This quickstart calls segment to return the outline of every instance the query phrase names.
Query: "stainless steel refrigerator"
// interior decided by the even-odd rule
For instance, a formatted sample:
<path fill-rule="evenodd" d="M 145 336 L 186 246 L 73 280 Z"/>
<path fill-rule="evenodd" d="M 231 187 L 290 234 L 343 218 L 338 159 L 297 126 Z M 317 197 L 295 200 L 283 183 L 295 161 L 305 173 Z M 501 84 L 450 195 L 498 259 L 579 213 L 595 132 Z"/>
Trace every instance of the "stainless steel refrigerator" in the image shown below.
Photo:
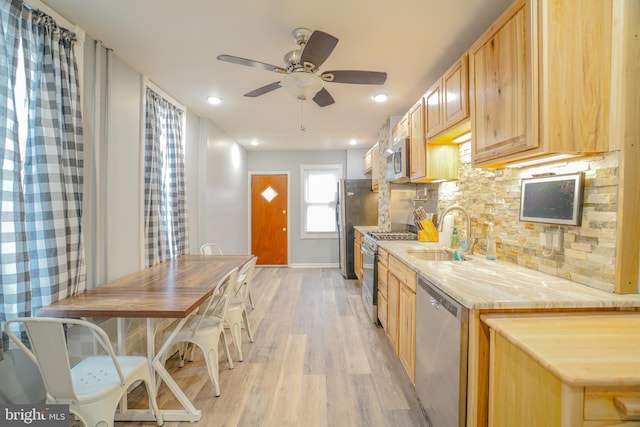
<path fill-rule="evenodd" d="M 338 198 L 336 210 L 337 225 L 339 234 L 339 254 L 340 266 L 343 277 L 350 279 L 356 279 L 354 264 L 354 226 L 375 226 L 378 222 L 378 197 L 371 189 L 371 181 L 366 179 L 347 179 L 342 180 L 338 184 Z"/>

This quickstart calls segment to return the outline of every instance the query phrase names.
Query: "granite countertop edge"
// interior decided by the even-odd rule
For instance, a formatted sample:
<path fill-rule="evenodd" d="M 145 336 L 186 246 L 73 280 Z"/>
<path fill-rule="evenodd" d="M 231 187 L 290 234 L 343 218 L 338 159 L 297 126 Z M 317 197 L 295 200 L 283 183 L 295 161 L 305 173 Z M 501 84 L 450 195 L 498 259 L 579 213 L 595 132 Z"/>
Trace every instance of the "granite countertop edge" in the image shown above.
<path fill-rule="evenodd" d="M 446 293 L 469 309 L 563 309 L 640 307 L 640 294 L 625 295 L 608 292 L 566 279 L 500 260 L 487 260 L 481 255 L 470 255 L 467 261 L 426 261 L 411 255 L 411 251 L 438 248 L 440 244 L 412 241 L 379 241 L 378 245 L 400 260 Z"/>

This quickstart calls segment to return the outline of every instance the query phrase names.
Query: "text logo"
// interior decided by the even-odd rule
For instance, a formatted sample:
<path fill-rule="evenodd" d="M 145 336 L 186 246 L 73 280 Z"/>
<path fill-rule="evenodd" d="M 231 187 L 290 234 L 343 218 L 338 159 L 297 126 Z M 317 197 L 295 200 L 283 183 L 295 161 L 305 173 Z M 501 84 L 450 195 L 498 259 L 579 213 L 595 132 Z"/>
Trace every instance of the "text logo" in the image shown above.
<path fill-rule="evenodd" d="M 18 426 L 49 427 L 68 427 L 70 422 L 69 417 L 69 405 L 65 404 L 10 404 L 8 405 L 0 405 L 0 425 L 10 427 Z"/>

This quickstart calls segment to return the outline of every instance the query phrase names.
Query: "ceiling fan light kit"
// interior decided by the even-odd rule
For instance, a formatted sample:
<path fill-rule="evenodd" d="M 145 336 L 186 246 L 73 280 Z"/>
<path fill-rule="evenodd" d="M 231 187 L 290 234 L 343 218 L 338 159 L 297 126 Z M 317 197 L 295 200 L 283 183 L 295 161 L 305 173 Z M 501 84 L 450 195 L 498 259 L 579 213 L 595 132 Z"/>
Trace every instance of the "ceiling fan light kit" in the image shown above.
<path fill-rule="evenodd" d="M 323 80 L 315 74 L 312 74 L 304 72 L 294 72 L 289 74 L 284 75 L 282 79 L 281 84 L 290 95 L 299 100 L 304 101 L 313 98 L 319 90 L 320 91 L 323 87 Z"/>
<path fill-rule="evenodd" d="M 303 101 L 311 98 L 319 107 L 325 107 L 336 102 L 324 86 L 324 82 L 329 82 L 353 84 L 380 85 L 385 83 L 387 76 L 384 72 L 346 70 L 338 71 L 333 71 L 317 74 L 320 66 L 324 63 L 334 49 L 338 42 L 337 38 L 327 33 L 317 30 L 312 32 L 305 28 L 298 28 L 293 31 L 293 36 L 300 48 L 289 52 L 284 56 L 285 68 L 257 61 L 224 54 L 217 56 L 218 60 L 283 74 L 281 81 L 274 82 L 249 92 L 243 96 L 254 97 L 260 96 L 282 87 L 296 99 Z"/>

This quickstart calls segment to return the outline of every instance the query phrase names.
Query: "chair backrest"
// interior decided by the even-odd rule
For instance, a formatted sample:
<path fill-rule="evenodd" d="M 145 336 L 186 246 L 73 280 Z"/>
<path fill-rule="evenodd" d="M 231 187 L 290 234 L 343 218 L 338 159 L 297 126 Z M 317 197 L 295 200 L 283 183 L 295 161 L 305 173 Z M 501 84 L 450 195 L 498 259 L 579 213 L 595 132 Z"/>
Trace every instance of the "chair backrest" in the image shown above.
<path fill-rule="evenodd" d="M 34 318 L 18 318 L 9 320 L 5 324 L 5 332 L 26 354 L 38 367 L 48 394 L 59 403 L 77 401 L 78 398 L 74 390 L 64 325 L 76 325 L 88 328 L 107 354 L 110 355 L 119 375 L 121 383 L 125 382 L 124 377 L 108 337 L 104 330 L 90 322 L 74 319 L 36 317 Z M 21 325 L 22 329 L 26 331 L 31 348 L 30 350 L 12 330 L 13 323 Z"/>
<path fill-rule="evenodd" d="M 237 280 L 238 269 L 234 268 L 221 279 L 216 285 L 212 294 L 205 304 L 204 310 L 199 310 L 198 319 L 193 330 L 195 334 L 203 321 L 208 318 L 216 318 L 222 321 L 225 318 L 231 296 L 231 291 Z"/>
<path fill-rule="evenodd" d="M 234 287 L 234 292 L 231 298 L 238 299 L 245 301 L 248 297 L 250 288 L 255 272 L 256 265 L 258 257 L 254 256 L 242 266 L 239 271 L 237 277 L 236 285 Z"/>
<path fill-rule="evenodd" d="M 201 255 L 222 255 L 223 253 L 222 248 L 221 250 L 220 246 L 215 243 L 205 243 L 200 247 L 200 251 Z"/>

